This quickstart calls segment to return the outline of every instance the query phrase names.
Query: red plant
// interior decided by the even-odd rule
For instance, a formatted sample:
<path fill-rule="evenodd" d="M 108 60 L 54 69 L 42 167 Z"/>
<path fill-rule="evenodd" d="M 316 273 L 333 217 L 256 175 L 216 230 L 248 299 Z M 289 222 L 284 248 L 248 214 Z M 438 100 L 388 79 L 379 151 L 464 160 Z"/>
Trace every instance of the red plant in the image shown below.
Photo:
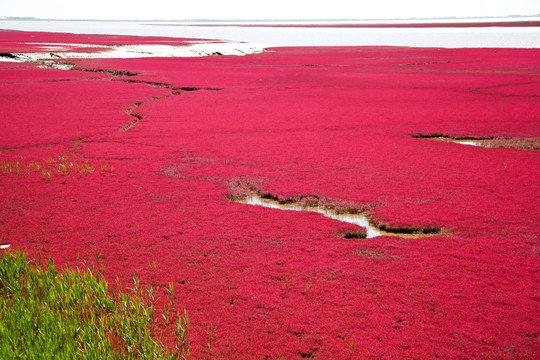
<path fill-rule="evenodd" d="M 13 247 L 54 257 L 57 263 L 75 262 L 77 255 L 101 254 L 107 277 L 117 277 L 126 285 L 135 273 L 143 284 L 163 288 L 174 282 L 177 308 L 187 308 L 190 318 L 191 353 L 196 357 L 251 358 L 448 358 L 535 359 L 539 352 L 538 262 L 539 256 L 539 154 L 533 150 L 475 148 L 458 144 L 409 137 L 413 134 L 448 134 L 458 137 L 539 138 L 540 49 L 425 49 L 390 47 L 330 48 L 277 48 L 261 54 L 241 57 L 114 59 L 77 60 L 74 71 L 41 69 L 26 63 L 0 62 L 0 164 L 22 158 L 28 164 L 66 155 L 78 162 L 115 170 L 79 176 L 11 176 L 0 172 L 0 239 Z M 299 197 L 323 199 L 346 208 L 369 208 L 374 221 L 396 227 L 443 228 L 446 235 L 419 239 L 380 236 L 372 239 L 340 238 L 341 233 L 355 230 L 318 214 L 267 209 L 231 202 L 228 197 L 255 190 L 282 199 Z M 1 52 L 31 51 L 35 41 L 99 44 L 153 42 L 159 39 L 14 32 L 2 32 Z M 107 69 L 113 72 L 78 72 L 83 69 Z M 125 77 L 119 71 L 139 75 Z"/>

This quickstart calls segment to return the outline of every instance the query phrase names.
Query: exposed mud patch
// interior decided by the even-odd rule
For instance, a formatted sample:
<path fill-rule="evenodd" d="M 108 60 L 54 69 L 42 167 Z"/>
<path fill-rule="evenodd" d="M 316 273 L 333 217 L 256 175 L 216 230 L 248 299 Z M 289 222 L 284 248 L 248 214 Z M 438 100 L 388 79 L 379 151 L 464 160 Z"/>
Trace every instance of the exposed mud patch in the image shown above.
<path fill-rule="evenodd" d="M 203 90 L 212 91 L 217 91 L 224 90 L 221 88 L 216 88 L 198 87 L 176 87 L 172 90 L 187 92 Z"/>
<path fill-rule="evenodd" d="M 159 88 L 165 88 L 170 90 L 169 94 L 158 96 L 154 96 L 147 100 L 143 102 L 136 102 L 131 106 L 125 110 L 126 114 L 133 118 L 130 122 L 120 128 L 120 131 L 128 131 L 134 126 L 141 120 L 143 119 L 143 115 L 136 111 L 143 103 L 157 101 L 167 98 L 167 97 L 181 95 L 183 92 L 188 91 L 203 90 L 203 88 L 177 88 L 170 85 L 172 84 L 133 80 L 120 80 L 128 83 L 139 83 Z M 217 91 L 222 89 L 209 89 Z"/>
<path fill-rule="evenodd" d="M 150 86 L 157 88 L 167 88 L 172 89 L 172 85 L 167 83 L 159 82 L 146 81 L 142 80 L 124 79 L 116 79 L 114 80 L 121 81 L 127 83 L 131 83 L 142 84 Z"/>
<path fill-rule="evenodd" d="M 384 258 L 385 256 L 385 254 L 384 253 L 374 249 L 364 249 L 362 250 L 357 250 L 352 252 L 353 255 L 362 257 L 375 258 Z"/>
<path fill-rule="evenodd" d="M 365 228 L 362 228 L 362 229 L 354 231 L 347 231 L 340 234 L 341 237 L 348 239 L 364 239 L 367 237 L 367 233 Z"/>
<path fill-rule="evenodd" d="M 35 52 L 15 53 L 0 53 L 0 58 L 11 61 L 41 63 L 48 61 L 60 59 L 71 59 L 82 58 L 86 59 L 107 58 L 135 58 L 158 57 L 197 57 L 221 55 L 229 55 L 240 56 L 260 53 L 264 51 L 264 47 L 256 45 L 240 42 L 224 42 L 200 42 L 187 45 L 176 46 L 170 45 L 149 44 L 129 45 L 97 45 L 75 44 L 49 44 L 43 43 Z M 89 47 L 93 48 L 92 51 L 87 51 Z"/>
<path fill-rule="evenodd" d="M 61 61 L 62 57 L 54 53 L 0 53 L 0 57 L 3 61 L 22 62 L 34 63 L 40 68 L 54 69 L 61 70 L 70 70 L 76 65 L 62 60 Z"/>
<path fill-rule="evenodd" d="M 303 196 L 295 199 L 288 199 L 282 200 L 267 194 L 254 193 L 244 196 L 231 196 L 230 200 L 245 204 L 283 210 L 315 212 L 335 220 L 343 222 L 357 225 L 365 229 L 365 234 L 363 231 L 355 232 L 345 232 L 342 237 L 351 238 L 372 238 L 380 236 L 395 236 L 405 238 L 417 238 L 440 235 L 441 229 L 434 227 L 423 228 L 419 227 L 393 227 L 389 225 L 382 224 L 372 219 L 367 210 L 357 210 L 351 209 L 347 211 L 340 211 L 328 201 L 324 201 L 317 197 L 307 197 Z"/>
<path fill-rule="evenodd" d="M 217 42 L 206 42 L 202 41 L 179 46 L 156 44 L 118 45 L 103 45 L 40 43 L 35 52 L 15 53 L 0 53 L 0 61 L 23 62 L 33 63 L 42 68 L 62 70 L 72 70 L 76 65 L 70 59 L 142 58 L 153 57 L 199 57 L 221 55 L 241 56 L 260 53 L 264 51 L 264 47 L 256 45 L 240 42 L 221 41 Z M 75 69 L 81 71 L 88 71 L 110 73 L 114 76 L 137 76 L 133 73 L 103 69 Z"/>
<path fill-rule="evenodd" d="M 16 60 L 17 58 L 14 54 L 10 53 L 0 53 L 0 57 L 9 59 L 13 59 Z"/>
<path fill-rule="evenodd" d="M 439 133 L 435 134 L 414 134 L 409 136 L 415 138 L 428 139 L 440 141 L 451 142 L 459 144 L 489 148 L 510 148 L 524 150 L 540 150 L 540 138 L 528 138 L 506 137 L 465 137 L 451 136 Z"/>
<path fill-rule="evenodd" d="M 121 71 L 105 69 L 82 68 L 81 68 L 74 68 L 73 70 L 85 72 L 89 72 L 102 73 L 110 74 L 116 77 L 131 77 L 138 76 L 139 74 L 135 72 L 125 71 Z"/>
<path fill-rule="evenodd" d="M 141 114 L 134 112 L 136 109 L 142 105 L 142 102 L 136 102 L 124 112 L 128 115 L 134 118 L 128 123 L 120 128 L 120 131 L 127 131 L 137 124 L 139 120 L 140 121 L 143 118 Z"/>
<path fill-rule="evenodd" d="M 156 96 L 152 96 L 142 101 L 135 102 L 125 110 L 126 114 L 131 117 L 130 121 L 120 127 L 117 132 L 127 132 L 139 123 L 144 117 L 142 113 L 138 111 L 139 107 L 146 103 L 159 101 L 172 96 L 176 96 L 189 91 L 197 91 L 201 90 L 216 91 L 222 90 L 222 88 L 210 88 L 188 87 L 176 86 L 170 83 L 158 82 L 134 79 L 128 78 L 140 75 L 138 73 L 120 70 L 75 68 L 71 70 L 104 73 L 112 75 L 109 80 L 122 82 L 132 84 L 141 84 L 156 88 L 167 89 L 168 93 Z M 83 146 L 87 146 L 91 144 L 96 144 L 96 142 L 92 141 L 85 137 L 73 139 L 73 146 L 68 151 L 74 155 L 86 158 L 113 160 L 136 160 L 140 161 L 153 160 L 141 155 L 135 157 L 116 151 L 116 156 L 100 156 L 92 155 L 90 156 L 82 154 L 78 149 Z M 107 132 L 99 135 L 105 136 L 110 133 Z"/>
<path fill-rule="evenodd" d="M 408 66 L 414 66 L 431 65 L 444 64 L 448 64 L 452 62 L 450 61 L 439 61 L 437 62 L 423 62 L 407 63 L 403 65 Z"/>
<path fill-rule="evenodd" d="M 50 60 L 42 61 L 42 65 L 38 65 L 39 68 L 53 69 L 60 70 L 70 70 L 76 65 L 71 63 L 65 62 L 64 61 L 60 62 Z"/>
<path fill-rule="evenodd" d="M 475 88 L 469 90 L 470 93 L 477 94 L 494 96 L 509 97 L 520 97 L 533 98 L 540 97 L 540 93 L 538 93 L 538 82 L 518 82 L 514 83 L 507 83 Z"/>

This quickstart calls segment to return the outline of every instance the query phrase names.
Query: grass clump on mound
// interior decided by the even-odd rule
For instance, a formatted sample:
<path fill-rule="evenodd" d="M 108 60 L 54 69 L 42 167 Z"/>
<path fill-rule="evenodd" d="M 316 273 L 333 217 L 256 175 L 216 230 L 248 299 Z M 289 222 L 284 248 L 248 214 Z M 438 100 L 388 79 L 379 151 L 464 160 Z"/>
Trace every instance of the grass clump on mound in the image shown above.
<path fill-rule="evenodd" d="M 51 258 L 45 266 L 29 261 L 25 253 L 8 251 L 0 254 L 0 358 L 55 358 L 68 359 L 79 358 L 102 359 L 147 359 L 185 359 L 189 354 L 189 344 L 187 340 L 187 314 L 179 315 L 177 321 L 176 347 L 173 351 L 167 350 L 160 340 L 155 338 L 154 305 L 147 303 L 136 277 L 131 294 L 114 293 L 97 271 L 95 275 L 92 269 L 81 270 L 68 267 L 62 272 L 57 271 Z"/>

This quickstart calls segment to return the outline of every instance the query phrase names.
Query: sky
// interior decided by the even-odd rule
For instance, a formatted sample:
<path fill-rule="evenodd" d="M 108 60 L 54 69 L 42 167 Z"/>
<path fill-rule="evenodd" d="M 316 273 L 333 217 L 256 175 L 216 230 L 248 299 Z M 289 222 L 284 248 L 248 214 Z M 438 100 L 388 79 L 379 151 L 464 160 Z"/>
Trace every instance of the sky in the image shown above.
<path fill-rule="evenodd" d="M 84 1 L 67 0 L 0 0 L 0 17 L 29 17 L 59 19 L 147 20 L 152 19 L 174 20 L 195 19 L 251 19 L 393 19 L 444 17 L 474 17 L 540 14 L 540 0 L 453 0 L 449 1 L 425 0 L 267 0 L 260 1 L 248 0 L 91 0 Z"/>

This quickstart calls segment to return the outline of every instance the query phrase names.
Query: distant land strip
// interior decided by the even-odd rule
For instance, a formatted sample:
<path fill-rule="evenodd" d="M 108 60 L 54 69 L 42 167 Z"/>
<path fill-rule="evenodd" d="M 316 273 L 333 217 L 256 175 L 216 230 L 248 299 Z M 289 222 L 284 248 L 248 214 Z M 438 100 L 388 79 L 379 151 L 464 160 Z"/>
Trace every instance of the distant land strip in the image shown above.
<path fill-rule="evenodd" d="M 382 24 L 364 24 L 352 23 L 348 24 L 338 23 L 312 24 L 298 24 L 294 23 L 282 24 L 253 24 L 237 23 L 215 24 L 206 24 L 202 23 L 198 24 L 181 24 L 177 23 L 171 24 L 150 24 L 148 25 L 163 26 L 184 26 L 207 27 L 254 27 L 299 28 L 437 28 L 454 28 L 487 27 L 540 27 L 540 21 L 517 21 L 513 22 L 475 22 L 445 23 L 420 23 Z"/>

